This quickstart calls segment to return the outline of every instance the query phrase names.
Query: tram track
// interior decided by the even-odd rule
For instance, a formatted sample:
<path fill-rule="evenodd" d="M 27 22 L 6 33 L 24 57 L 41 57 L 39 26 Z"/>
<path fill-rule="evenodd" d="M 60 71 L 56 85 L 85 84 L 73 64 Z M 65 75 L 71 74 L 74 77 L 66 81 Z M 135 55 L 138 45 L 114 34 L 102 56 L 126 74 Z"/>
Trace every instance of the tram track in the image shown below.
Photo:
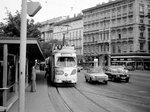
<path fill-rule="evenodd" d="M 55 89 L 56 92 L 54 93 L 55 95 L 50 97 L 59 97 L 59 101 L 60 99 L 62 104 L 61 109 L 62 107 L 63 105 L 65 109 L 66 108 L 67 111 L 60 111 L 63 112 L 82 112 L 84 110 L 88 110 L 85 112 L 99 112 L 98 109 L 99 107 L 99 110 L 103 110 L 100 112 L 115 112 L 114 110 L 118 110 L 116 112 L 119 112 L 121 109 L 121 112 L 129 112 L 121 108 L 117 107 L 114 105 L 110 106 L 106 105 L 109 100 L 110 98 L 116 100 L 129 104 L 139 106 L 141 106 L 145 108 L 150 108 L 150 104 L 148 103 L 142 102 L 136 99 L 137 95 L 121 94 L 113 91 L 108 90 L 104 90 L 104 92 L 100 92 L 100 90 L 95 90 L 94 88 L 90 88 L 93 89 L 91 91 L 88 89 L 86 89 L 90 87 L 87 86 L 86 88 L 84 84 L 83 87 L 84 85 L 85 91 L 81 86 L 79 82 L 78 85 L 79 86 L 71 87 L 50 87 L 50 89 L 53 88 L 53 90 L 48 91 L 51 92 Z M 90 107 L 86 106 L 89 108 L 92 108 L 93 106 L 97 108 L 96 111 L 89 111 L 88 109 L 83 109 L 82 111 L 82 106 L 77 109 L 78 105 L 82 105 L 82 103 L 81 99 L 85 99 L 85 102 L 89 102 L 88 106 L 89 105 L 94 105 Z M 128 98 L 127 98 L 123 96 L 127 96 L 129 95 L 129 97 L 135 97 L 135 100 L 132 100 Z M 119 97 L 113 96 L 114 94 L 121 95 L 119 96 L 124 95 L 122 96 L 124 97 Z M 107 100 L 106 99 L 105 104 L 102 102 L 100 101 L 106 98 Z M 76 100 L 77 101 L 79 101 L 79 104 L 75 104 L 77 103 L 72 101 L 74 101 L 75 98 Z M 73 100 L 73 97 L 69 94 L 75 94 L 76 97 L 75 96 Z M 145 97 L 144 96 L 142 97 L 141 97 L 143 100 L 143 97 L 146 99 L 148 97 Z M 97 98 L 96 97 L 100 99 L 98 100 L 94 99 Z M 85 108 L 85 103 L 83 107 L 84 108 Z M 55 112 L 59 112 L 60 110 L 58 111 Z M 80 97 L 78 98 L 78 95 Z M 57 108 L 57 106 L 54 107 Z M 95 98 L 92 97 L 94 96 Z M 100 89 L 102 89 L 101 87 Z M 107 99 L 108 97 L 109 99 Z M 50 100 L 52 100 L 51 98 Z M 55 100 L 57 100 L 56 98 Z M 92 91 L 93 90 L 95 91 Z M 112 110 L 113 108 L 113 111 Z M 81 111 L 78 111 L 79 110 Z"/>
<path fill-rule="evenodd" d="M 56 112 L 74 112 L 72 109 L 62 97 L 57 87 L 49 86 L 48 87 L 48 93 L 49 99 L 53 106 Z"/>
<path fill-rule="evenodd" d="M 67 110 L 67 112 L 77 112 L 79 111 L 75 109 L 77 108 L 71 108 L 75 106 L 71 105 L 69 105 L 69 104 L 65 99 L 63 95 L 65 95 L 60 93 L 62 92 L 63 90 L 63 93 L 68 93 L 64 90 L 63 89 L 65 88 L 61 88 L 61 92 L 60 92 L 59 88 L 60 89 L 59 87 L 55 87 L 55 89 L 57 92 L 58 95 L 57 98 L 58 96 L 61 100 L 63 104 Z M 96 107 L 101 109 L 99 110 L 104 110 L 101 112 L 113 112 L 109 110 L 96 102 L 87 96 L 78 89 L 76 87 L 72 87 L 70 88 L 66 88 L 68 89 L 72 89 L 73 91 L 73 88 L 76 92 L 76 94 L 79 94 L 83 97 L 87 99 L 85 100 L 88 100 L 91 104 L 92 102 L 92 105 L 98 106 Z M 50 100 L 53 100 L 50 98 L 54 96 L 52 96 L 50 97 L 49 95 Z M 98 109 L 97 112 L 99 112 Z"/>
<path fill-rule="evenodd" d="M 75 112 L 73 110 L 67 103 L 61 95 L 57 87 L 56 88 L 56 89 L 59 95 L 63 102 L 65 106 L 69 111 L 70 112 Z"/>
<path fill-rule="evenodd" d="M 99 104 L 92 99 L 90 98 L 78 89 L 75 87 L 74 87 L 77 91 L 85 97 L 90 101 L 96 105 L 101 108 L 107 112 L 111 112 L 111 111 Z"/>

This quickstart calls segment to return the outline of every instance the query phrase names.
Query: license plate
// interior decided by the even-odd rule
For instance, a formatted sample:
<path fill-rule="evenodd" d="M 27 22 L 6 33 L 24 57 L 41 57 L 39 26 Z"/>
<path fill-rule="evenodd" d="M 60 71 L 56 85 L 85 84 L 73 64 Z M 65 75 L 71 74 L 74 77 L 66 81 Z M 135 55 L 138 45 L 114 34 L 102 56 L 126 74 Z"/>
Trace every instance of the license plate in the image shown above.
<path fill-rule="evenodd" d="M 126 79 L 126 77 L 121 77 L 121 79 Z"/>

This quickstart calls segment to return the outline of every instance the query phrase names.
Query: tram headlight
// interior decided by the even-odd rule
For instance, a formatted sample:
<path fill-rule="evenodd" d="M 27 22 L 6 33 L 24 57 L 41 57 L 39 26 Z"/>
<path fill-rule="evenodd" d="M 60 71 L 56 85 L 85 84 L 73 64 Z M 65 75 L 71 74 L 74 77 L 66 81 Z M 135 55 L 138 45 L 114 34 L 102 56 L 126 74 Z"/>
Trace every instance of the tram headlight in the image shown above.
<path fill-rule="evenodd" d="M 75 70 L 74 68 L 71 74 L 71 75 L 75 75 L 77 72 L 76 68 Z"/>
<path fill-rule="evenodd" d="M 57 70 L 55 71 L 56 75 L 63 75 L 64 73 L 65 72 L 61 70 Z"/>

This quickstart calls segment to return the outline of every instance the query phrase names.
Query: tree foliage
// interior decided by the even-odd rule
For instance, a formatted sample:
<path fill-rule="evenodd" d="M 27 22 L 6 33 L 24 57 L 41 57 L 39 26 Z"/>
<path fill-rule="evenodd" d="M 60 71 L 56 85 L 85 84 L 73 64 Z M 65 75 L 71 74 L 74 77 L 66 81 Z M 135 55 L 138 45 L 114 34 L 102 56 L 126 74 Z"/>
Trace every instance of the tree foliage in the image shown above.
<path fill-rule="evenodd" d="M 11 12 L 7 11 L 7 18 L 5 18 L 6 22 L 7 23 L 2 23 L 2 26 L 1 24 L 3 31 L 4 35 L 12 37 L 20 37 L 21 21 L 21 15 L 19 11 L 16 11 L 15 15 L 12 15 Z M 34 24 L 34 20 L 32 18 L 31 20 L 27 19 L 27 37 L 39 38 L 41 33 L 40 32 L 38 29 L 38 28 L 40 24 Z"/>
<path fill-rule="evenodd" d="M 56 45 L 62 45 L 62 41 L 59 41 L 54 39 L 54 40 L 49 41 L 47 42 L 43 42 L 41 43 L 41 47 L 45 57 L 47 58 L 47 57 L 51 55 L 53 46 Z"/>

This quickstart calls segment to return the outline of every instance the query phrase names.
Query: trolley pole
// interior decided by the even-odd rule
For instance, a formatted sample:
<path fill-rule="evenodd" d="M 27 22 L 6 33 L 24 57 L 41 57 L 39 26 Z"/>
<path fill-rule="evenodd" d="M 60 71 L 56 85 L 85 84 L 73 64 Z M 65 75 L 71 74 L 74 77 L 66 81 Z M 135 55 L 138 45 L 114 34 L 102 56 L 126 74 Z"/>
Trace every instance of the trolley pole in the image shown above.
<path fill-rule="evenodd" d="M 21 35 L 20 40 L 20 62 L 19 77 L 19 107 L 18 105 L 19 109 L 18 107 L 19 112 L 25 112 L 25 72 L 26 56 L 26 37 L 27 33 L 26 35 L 27 29 L 27 0 L 22 0 L 22 4 L 21 8 L 22 6 L 21 15 L 21 30 L 20 37 Z"/>

